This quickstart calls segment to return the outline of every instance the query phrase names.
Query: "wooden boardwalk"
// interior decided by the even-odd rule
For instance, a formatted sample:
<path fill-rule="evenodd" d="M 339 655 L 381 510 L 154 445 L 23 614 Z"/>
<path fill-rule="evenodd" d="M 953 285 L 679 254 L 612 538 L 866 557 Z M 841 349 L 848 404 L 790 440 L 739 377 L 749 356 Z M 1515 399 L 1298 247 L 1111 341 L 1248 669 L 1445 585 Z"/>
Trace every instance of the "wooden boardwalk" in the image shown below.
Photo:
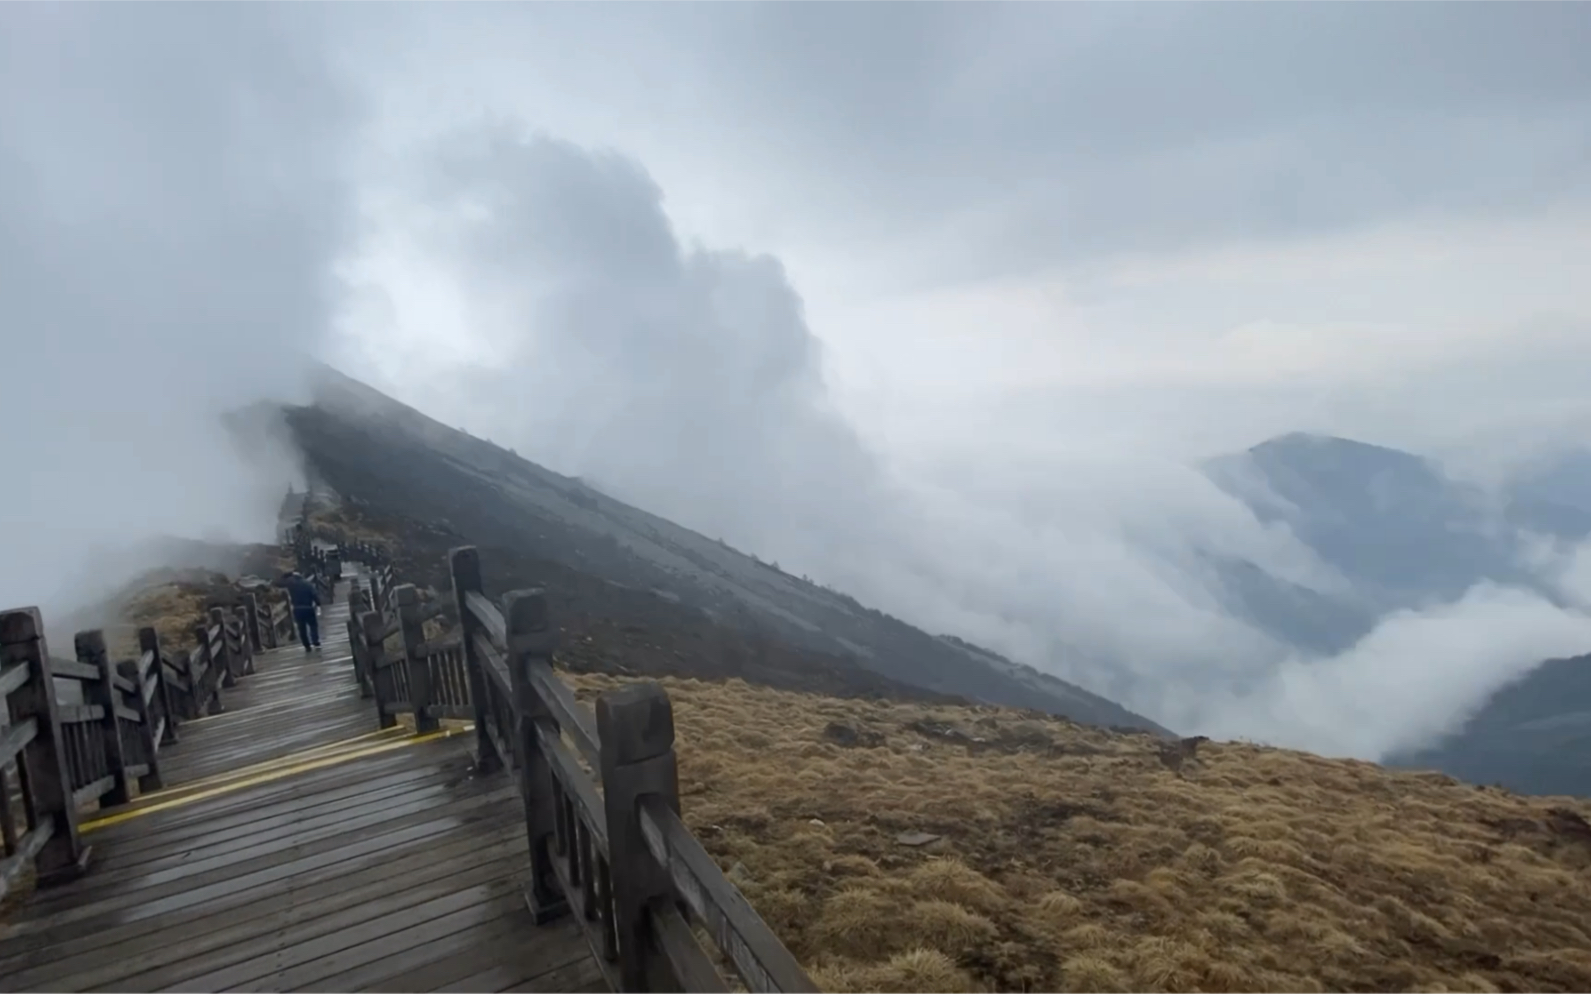
<path fill-rule="evenodd" d="M 528 874 L 525 809 L 511 777 L 475 777 L 468 747 L 475 735 L 443 731 L 415 737 L 400 727 L 379 731 L 375 704 L 360 694 L 347 642 L 347 580 L 322 615 L 323 649 L 307 655 L 297 646 L 258 654 L 255 671 L 224 693 L 225 713 L 181 724 L 181 740 L 161 756 L 166 787 L 82 824 L 94 855 L 86 876 L 39 892 L 0 927 L 0 991 L 606 990 L 580 926 L 572 916 L 537 926 L 522 892 Z"/>

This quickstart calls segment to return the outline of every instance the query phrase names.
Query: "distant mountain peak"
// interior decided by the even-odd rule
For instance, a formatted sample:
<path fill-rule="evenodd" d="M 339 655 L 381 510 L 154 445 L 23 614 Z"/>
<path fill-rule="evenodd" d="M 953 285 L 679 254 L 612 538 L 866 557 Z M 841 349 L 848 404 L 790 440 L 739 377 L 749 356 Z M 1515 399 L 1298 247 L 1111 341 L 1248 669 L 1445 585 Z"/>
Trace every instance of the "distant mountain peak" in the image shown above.
<path fill-rule="evenodd" d="M 1306 459 L 1311 465 L 1322 467 L 1329 465 L 1344 469 L 1372 470 L 1376 468 L 1417 468 L 1430 472 L 1435 467 L 1424 457 L 1402 450 L 1338 436 L 1304 432 L 1292 432 L 1268 439 L 1250 448 L 1247 453 L 1258 460 L 1291 463 Z"/>

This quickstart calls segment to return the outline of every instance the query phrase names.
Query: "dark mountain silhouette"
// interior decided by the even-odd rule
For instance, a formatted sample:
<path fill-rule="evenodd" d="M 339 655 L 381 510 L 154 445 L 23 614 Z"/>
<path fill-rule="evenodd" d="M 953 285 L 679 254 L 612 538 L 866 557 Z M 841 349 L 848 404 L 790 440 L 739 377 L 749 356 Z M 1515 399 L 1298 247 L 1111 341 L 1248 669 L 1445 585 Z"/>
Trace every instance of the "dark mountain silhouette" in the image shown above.
<path fill-rule="evenodd" d="M 286 420 L 313 473 L 366 519 L 405 529 L 406 573 L 445 589 L 441 553 L 466 541 L 490 549 L 488 586 L 544 584 L 558 601 L 570 658 L 635 670 L 706 676 L 738 675 L 763 682 L 833 693 L 895 693 L 903 690 L 1041 710 L 1086 723 L 1167 732 L 1155 723 L 1096 694 L 957 639 L 937 637 L 831 591 L 520 458 L 510 451 L 447 426 L 329 368 L 320 379 L 313 406 L 287 409 Z"/>

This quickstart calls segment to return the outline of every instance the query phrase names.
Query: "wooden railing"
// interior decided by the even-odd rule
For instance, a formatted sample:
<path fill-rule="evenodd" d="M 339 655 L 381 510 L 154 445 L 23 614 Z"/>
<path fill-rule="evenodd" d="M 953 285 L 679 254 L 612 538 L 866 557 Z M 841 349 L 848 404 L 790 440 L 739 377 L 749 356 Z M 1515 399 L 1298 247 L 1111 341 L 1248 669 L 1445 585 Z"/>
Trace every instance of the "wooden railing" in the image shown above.
<path fill-rule="evenodd" d="M 134 795 L 160 788 L 160 750 L 179 739 L 168 668 L 154 628 L 140 629 L 138 657 L 112 663 L 102 630 L 81 631 L 74 639 L 76 660 L 50 657 L 37 608 L 26 608 L 0 613 L 0 693 L 5 699 L 7 725 L 0 739 L 0 771 L 16 770 L 20 805 L 14 804 L 9 772 L 0 777 L 0 827 L 6 854 L 0 864 L 0 896 L 9 890 L 26 867 L 33 866 L 41 882 L 79 872 L 89 855 L 78 834 L 78 810 L 97 801 L 101 809 L 127 803 Z"/>
<path fill-rule="evenodd" d="M 192 629 L 196 647 L 167 654 L 154 627 L 139 629 L 137 657 L 111 662 L 103 630 L 80 631 L 74 638 L 75 659 L 51 658 L 37 607 L 0 612 L 0 697 L 4 698 L 5 725 L 0 726 L 0 831 L 5 857 L 0 863 L 0 898 L 28 866 L 33 866 L 40 883 L 77 873 L 86 865 L 90 853 L 78 834 L 78 811 L 92 804 L 111 809 L 161 785 L 160 753 L 179 739 L 179 722 L 222 711 L 221 691 L 254 671 L 255 652 L 290 640 L 293 622 L 284 598 L 274 592 L 245 591 L 240 606 L 211 608 L 205 621 Z"/>
<path fill-rule="evenodd" d="M 388 613 L 376 599 L 349 627 L 357 669 L 371 686 L 382 728 L 395 724 L 397 714 L 413 713 L 417 734 L 435 729 L 442 718 L 472 719 L 477 767 L 484 773 L 506 769 L 514 778 L 524 804 L 531 871 L 526 897 L 539 924 L 569 913 L 582 926 L 606 978 L 616 990 L 727 991 L 728 985 L 691 926 L 699 924 L 747 991 L 814 991 L 802 967 L 739 893 L 681 819 L 671 702 L 660 684 L 642 681 L 600 695 L 593 715 L 551 668 L 556 635 L 542 590 L 509 592 L 500 605 L 484 595 L 476 548 L 453 550 L 449 559 L 458 627 L 440 638 L 424 639 L 422 598 L 412 585 L 392 585 Z M 400 634 L 402 650 L 388 654 L 385 641 Z"/>

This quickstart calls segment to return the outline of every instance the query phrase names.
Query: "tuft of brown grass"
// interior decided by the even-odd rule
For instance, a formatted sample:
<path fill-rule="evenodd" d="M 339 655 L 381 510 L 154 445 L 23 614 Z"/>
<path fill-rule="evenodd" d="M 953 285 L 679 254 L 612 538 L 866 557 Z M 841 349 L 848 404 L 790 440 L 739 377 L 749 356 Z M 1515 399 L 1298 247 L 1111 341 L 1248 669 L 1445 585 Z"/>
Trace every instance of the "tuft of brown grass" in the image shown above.
<path fill-rule="evenodd" d="M 1248 744 L 1206 742 L 1177 745 L 997 708 L 828 698 L 727 681 L 663 679 L 674 702 L 684 817 L 719 863 L 825 990 L 840 991 L 1066 990 L 1591 990 L 1591 805 L 1578 800 L 1522 797 L 1441 777 Z M 617 682 L 611 676 L 568 675 L 585 700 Z"/>

